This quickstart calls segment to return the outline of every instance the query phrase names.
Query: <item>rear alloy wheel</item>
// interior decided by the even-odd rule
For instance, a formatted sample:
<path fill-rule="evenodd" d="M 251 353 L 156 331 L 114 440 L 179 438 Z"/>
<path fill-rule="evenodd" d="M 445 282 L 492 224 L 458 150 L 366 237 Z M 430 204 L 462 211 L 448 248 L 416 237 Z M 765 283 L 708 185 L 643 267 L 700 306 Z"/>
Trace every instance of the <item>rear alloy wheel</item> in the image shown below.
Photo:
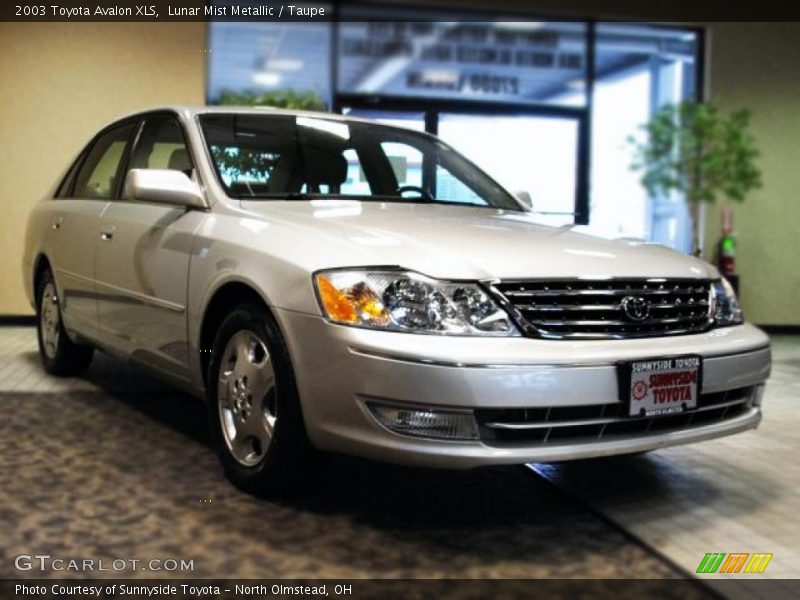
<path fill-rule="evenodd" d="M 240 488 L 251 493 L 285 494 L 298 489 L 314 455 L 306 433 L 292 367 L 284 340 L 273 317 L 264 307 L 254 304 L 243 304 L 233 309 L 220 326 L 212 350 L 207 381 L 208 409 L 212 435 L 226 475 Z"/>
<path fill-rule="evenodd" d="M 52 360 L 56 357 L 60 333 L 60 318 L 58 302 L 55 287 L 52 281 L 47 281 L 41 295 L 41 309 L 39 322 L 41 330 L 41 335 L 43 348 L 43 352 L 48 359 Z"/>
<path fill-rule="evenodd" d="M 91 361 L 93 351 L 91 347 L 77 344 L 71 341 L 64 329 L 59 298 L 55 282 L 51 272 L 47 270 L 41 276 L 37 292 L 37 332 L 40 354 L 44 368 L 48 373 L 59 376 L 71 376 L 83 373 L 88 367 Z"/>

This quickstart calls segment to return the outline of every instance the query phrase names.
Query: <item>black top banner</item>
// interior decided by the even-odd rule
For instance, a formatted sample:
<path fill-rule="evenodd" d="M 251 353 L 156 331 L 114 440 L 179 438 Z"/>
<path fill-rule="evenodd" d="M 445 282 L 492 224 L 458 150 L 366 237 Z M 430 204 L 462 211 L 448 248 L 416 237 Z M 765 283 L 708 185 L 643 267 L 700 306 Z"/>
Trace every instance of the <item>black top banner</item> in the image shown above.
<path fill-rule="evenodd" d="M 0 3 L 0 21 L 21 22 L 68 21 L 81 22 L 126 21 L 151 22 L 178 21 L 251 21 L 276 22 L 363 21 L 441 21 L 456 19 L 460 21 L 570 19 L 623 20 L 658 22 L 749 21 L 800 21 L 800 3 L 776 2 L 739 2 L 716 0 L 678 0 L 643 2 L 639 0 L 508 0 L 460 3 L 448 0 L 439 3 L 329 2 L 266 0 L 13 0 Z"/>

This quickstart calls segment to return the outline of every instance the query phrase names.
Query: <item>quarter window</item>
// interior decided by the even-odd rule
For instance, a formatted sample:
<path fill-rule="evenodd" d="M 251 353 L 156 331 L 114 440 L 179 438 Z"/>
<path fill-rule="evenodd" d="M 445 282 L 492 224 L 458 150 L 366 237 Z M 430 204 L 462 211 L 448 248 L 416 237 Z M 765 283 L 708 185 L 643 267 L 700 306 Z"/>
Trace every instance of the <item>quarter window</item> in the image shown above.
<path fill-rule="evenodd" d="M 169 169 L 183 171 L 190 177 L 193 167 L 180 124 L 173 116 L 157 116 L 146 119 L 144 128 L 138 142 L 129 168 L 150 169 Z"/>
<path fill-rule="evenodd" d="M 115 193 L 119 181 L 120 171 L 120 164 L 130 143 L 131 137 L 136 125 L 132 123 L 111 130 L 103 134 L 95 141 L 79 171 L 76 181 L 74 196 L 78 198 L 111 199 Z"/>

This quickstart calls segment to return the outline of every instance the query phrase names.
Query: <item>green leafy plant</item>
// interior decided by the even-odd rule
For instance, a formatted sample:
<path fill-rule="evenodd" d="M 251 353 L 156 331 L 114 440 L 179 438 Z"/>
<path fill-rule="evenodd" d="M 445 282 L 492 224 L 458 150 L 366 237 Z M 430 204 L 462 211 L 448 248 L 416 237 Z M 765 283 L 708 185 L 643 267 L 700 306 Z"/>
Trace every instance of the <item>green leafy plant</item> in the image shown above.
<path fill-rule="evenodd" d="M 651 196 L 667 195 L 675 191 L 684 194 L 689 204 L 692 221 L 692 249 L 694 254 L 700 254 L 699 209 L 701 202 L 713 203 L 720 195 L 735 201 L 743 201 L 748 193 L 762 186 L 761 173 L 755 162 L 759 154 L 749 127 L 751 114 L 749 110 L 739 110 L 725 114 L 713 103 L 684 102 L 665 106 L 658 110 L 642 128 L 645 133 L 644 139 L 628 138 L 634 149 L 633 170 L 642 171 L 641 182 Z"/>
<path fill-rule="evenodd" d="M 253 106 L 270 106 L 278 108 L 301 110 L 310 110 L 323 111 L 327 108 L 322 99 L 315 92 L 298 92 L 291 90 L 284 90 L 265 92 L 236 92 L 229 90 L 225 90 L 220 93 L 216 103 L 220 105 Z"/>

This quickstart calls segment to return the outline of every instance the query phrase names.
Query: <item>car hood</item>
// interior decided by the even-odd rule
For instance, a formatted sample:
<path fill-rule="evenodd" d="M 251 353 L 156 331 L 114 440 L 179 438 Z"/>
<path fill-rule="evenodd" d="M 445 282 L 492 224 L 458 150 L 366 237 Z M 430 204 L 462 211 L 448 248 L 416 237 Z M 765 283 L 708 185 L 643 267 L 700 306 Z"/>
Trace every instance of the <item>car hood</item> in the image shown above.
<path fill-rule="evenodd" d="M 464 279 L 649 277 L 700 278 L 717 277 L 717 271 L 709 264 L 662 246 L 638 242 L 608 240 L 576 232 L 573 227 L 556 228 L 533 223 L 534 216 L 527 213 L 441 204 L 365 202 L 338 200 L 309 201 L 242 201 L 241 207 L 249 218 L 267 222 L 263 235 L 281 243 L 285 252 L 289 243 L 295 260 L 311 271 L 327 268 L 361 266 L 398 266 L 438 278 Z"/>

